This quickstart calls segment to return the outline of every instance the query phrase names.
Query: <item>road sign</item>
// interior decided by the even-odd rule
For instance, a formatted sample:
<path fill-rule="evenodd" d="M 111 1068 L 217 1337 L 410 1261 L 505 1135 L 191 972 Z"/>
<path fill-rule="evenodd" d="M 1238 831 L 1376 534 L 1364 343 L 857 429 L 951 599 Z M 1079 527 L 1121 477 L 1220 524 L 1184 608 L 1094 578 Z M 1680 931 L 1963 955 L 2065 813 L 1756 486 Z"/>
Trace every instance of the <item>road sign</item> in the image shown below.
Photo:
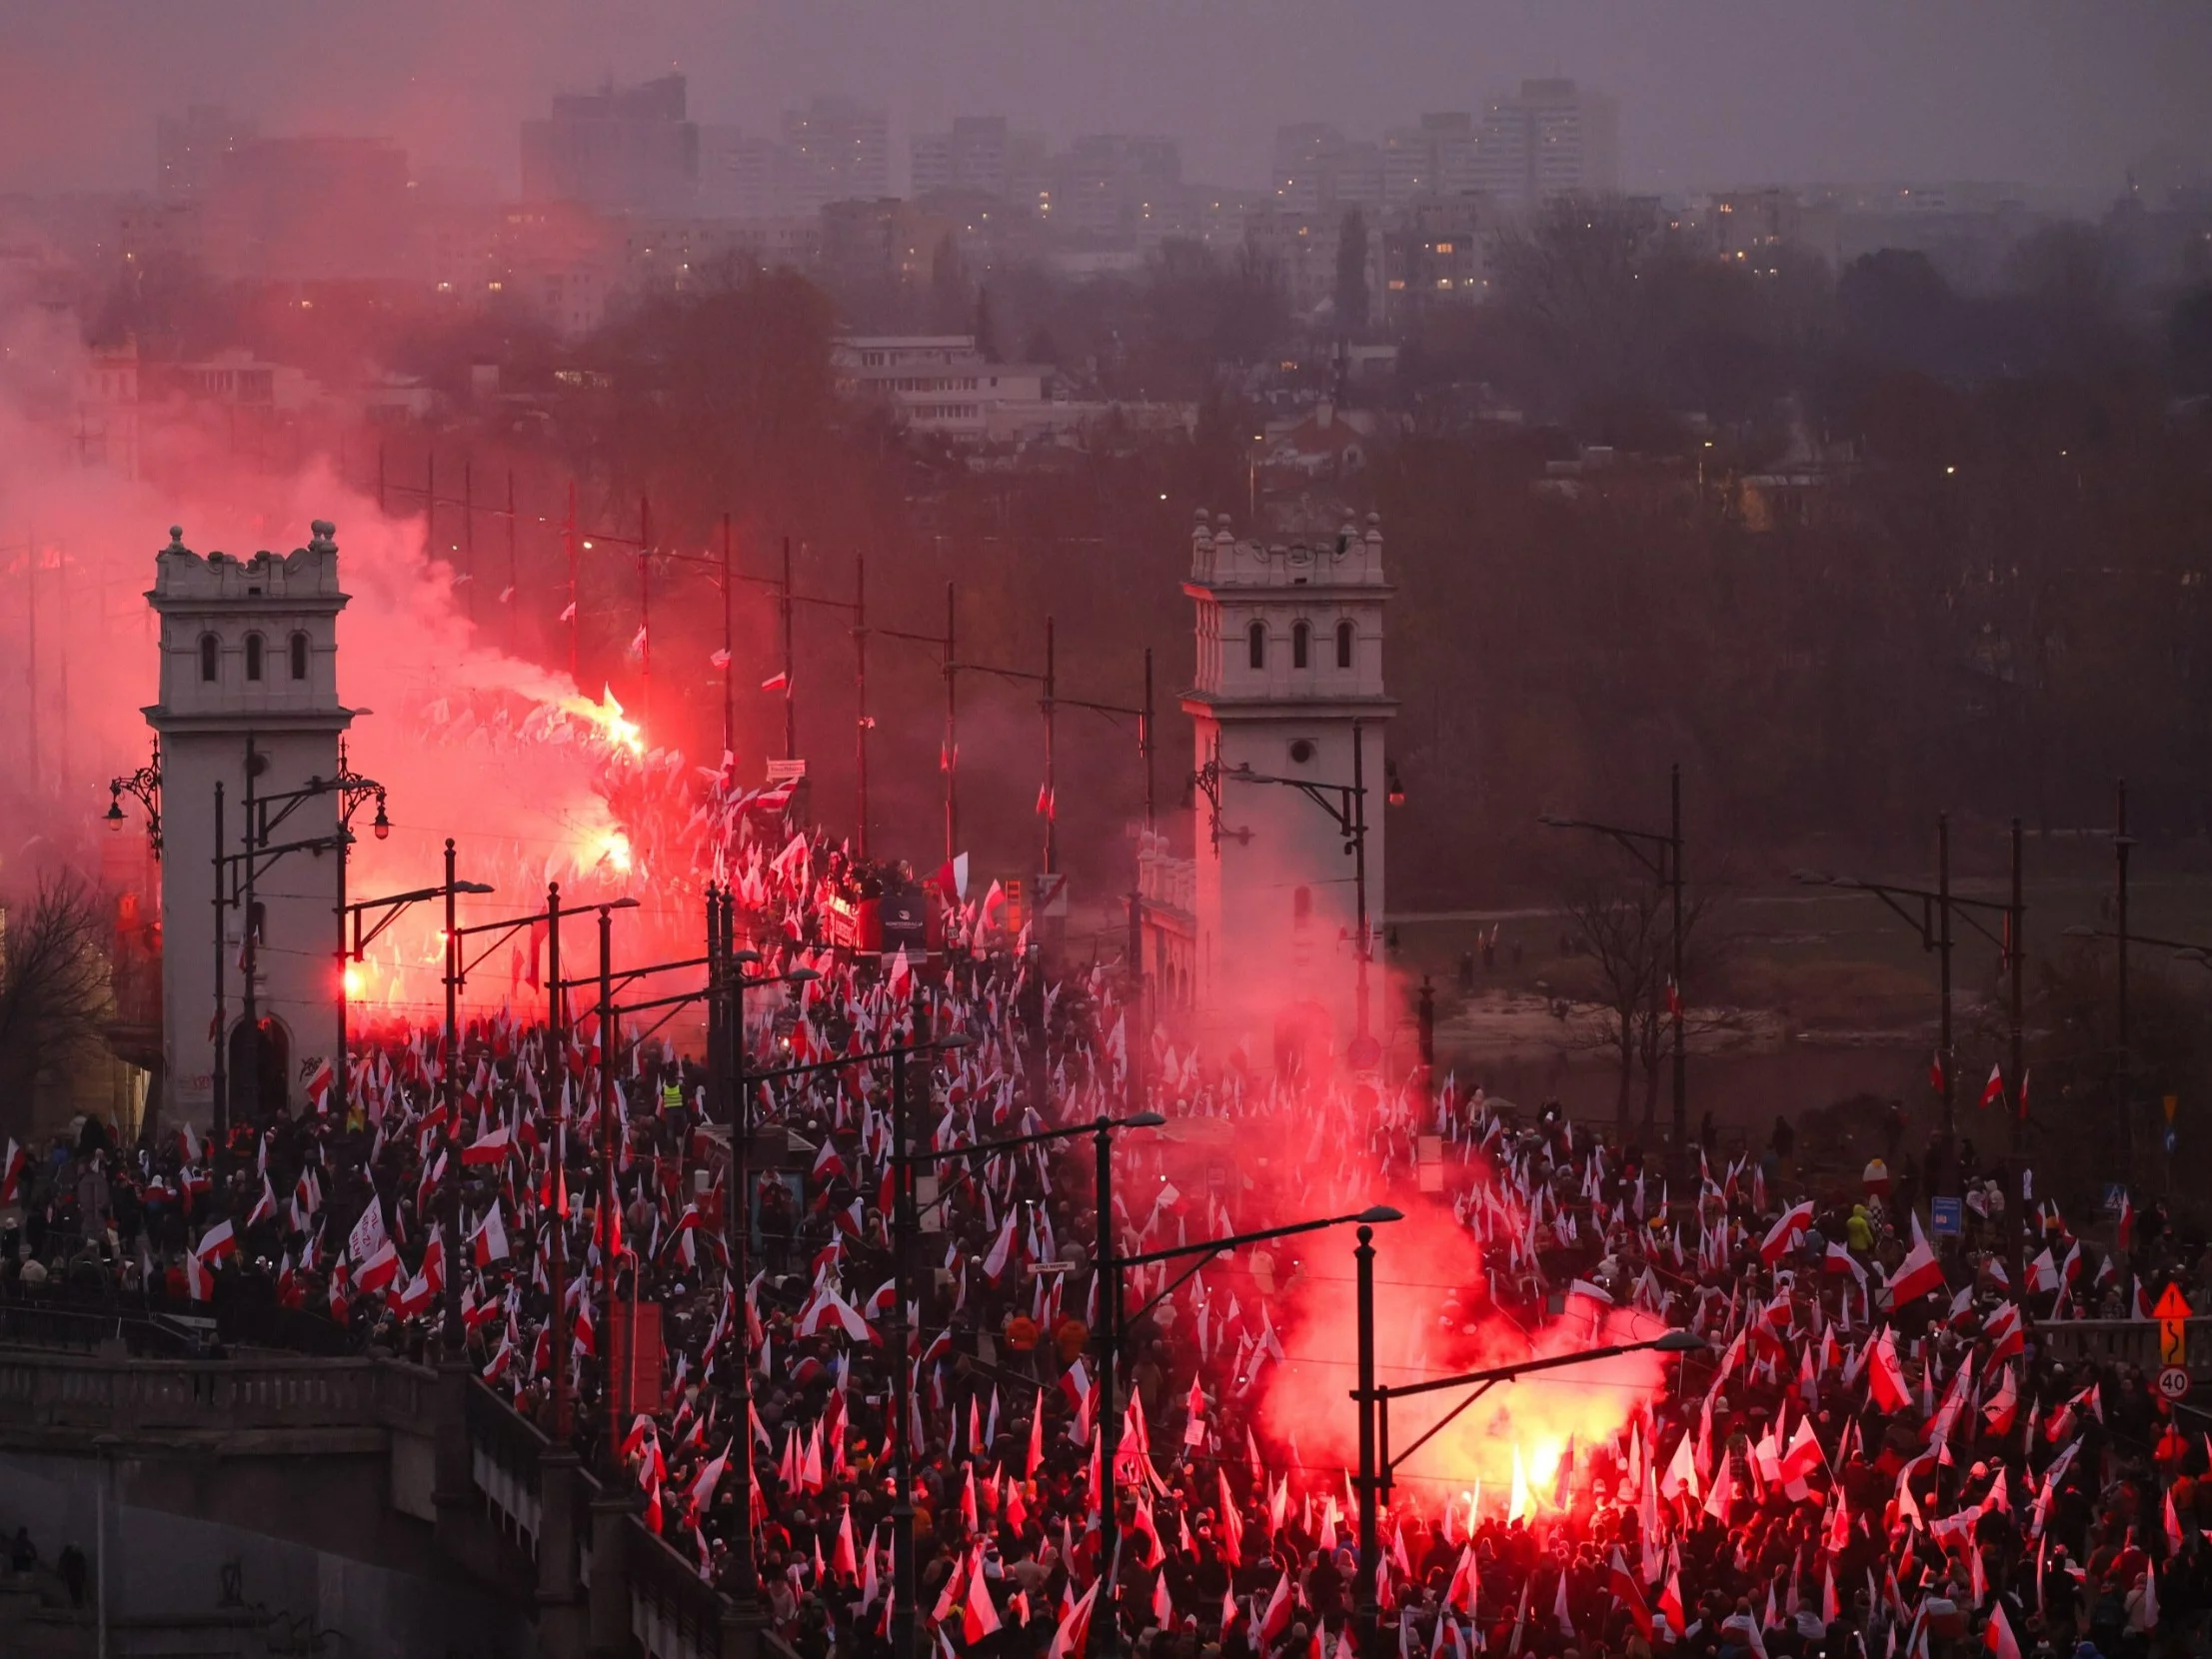
<path fill-rule="evenodd" d="M 2177 1146 L 2177 1132 L 2170 1124 L 2163 1132 L 2163 1150 L 2170 1155 L 2175 1151 Z"/>
<path fill-rule="evenodd" d="M 2191 1380 L 2189 1372 L 2181 1365 L 2169 1365 L 2162 1369 L 2157 1379 L 2157 1388 L 2162 1397 L 2170 1402 L 2182 1400 L 2190 1392 Z"/>
<path fill-rule="evenodd" d="M 2169 1092 L 2162 1097 L 2162 1104 L 2165 1117 L 2169 1125 L 2175 1121 L 2178 1103 L 2178 1095 Z"/>
<path fill-rule="evenodd" d="M 2171 1368 L 2184 1366 L 2186 1362 L 2186 1321 L 2191 1315 L 2191 1308 L 2176 1284 L 2169 1283 L 2153 1308 L 2153 1315 L 2160 1323 L 2161 1365 Z"/>
<path fill-rule="evenodd" d="M 1065 918 L 1068 914 L 1069 899 L 1066 874 L 1061 872 L 1044 872 L 1037 875 L 1032 889 L 1035 916 Z"/>
<path fill-rule="evenodd" d="M 1931 1232 L 1936 1237 L 1960 1237 L 1963 1230 L 1963 1200 L 1957 1196 L 1938 1196 L 1931 1199 Z"/>

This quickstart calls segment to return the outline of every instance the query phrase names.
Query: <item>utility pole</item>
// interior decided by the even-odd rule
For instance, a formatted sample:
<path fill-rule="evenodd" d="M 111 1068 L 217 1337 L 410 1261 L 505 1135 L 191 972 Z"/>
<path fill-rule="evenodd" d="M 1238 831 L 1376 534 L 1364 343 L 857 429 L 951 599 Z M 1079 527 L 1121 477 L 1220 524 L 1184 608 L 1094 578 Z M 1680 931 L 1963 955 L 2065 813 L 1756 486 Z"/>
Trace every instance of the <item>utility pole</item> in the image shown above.
<path fill-rule="evenodd" d="M 946 624 L 944 640 L 945 732 L 941 762 L 944 780 L 945 855 L 949 862 L 958 855 L 958 809 L 957 804 L 958 720 L 956 665 L 956 624 L 957 594 L 956 585 L 949 581 L 946 590 Z"/>
<path fill-rule="evenodd" d="M 605 1338 L 610 1359 L 614 1352 L 619 1261 L 625 1238 L 616 1179 L 615 1094 L 613 1074 L 616 1052 L 612 974 L 612 907 L 599 905 L 599 944 L 598 1079 L 603 1183 L 600 1198 Z M 614 1377 L 611 1366 L 606 1389 L 607 1421 L 606 1466 L 611 1473 L 619 1471 L 626 1399 L 630 1391 L 630 1376 Z M 635 1372 L 635 1353 L 624 1351 L 624 1371 Z M 741 1425 L 750 1436 L 750 1425 Z"/>
<path fill-rule="evenodd" d="M 913 1400 L 909 1353 L 912 1343 L 908 1277 L 916 1224 L 909 1153 L 909 1079 L 907 1051 L 912 1035 L 911 1020 L 903 1041 L 895 1027 L 893 1065 L 893 1269 L 897 1333 L 891 1362 L 895 1485 L 892 1509 L 894 1603 L 890 1635 L 893 1659 L 915 1659 L 917 1579 L 914 1539 Z"/>
<path fill-rule="evenodd" d="M 448 836 L 444 844 L 445 944 L 446 951 L 444 1052 L 440 1078 L 440 1095 L 445 1113 L 443 1136 L 446 1146 L 444 1244 L 444 1339 L 448 1358 L 459 1358 L 464 1345 L 465 1332 L 461 1306 L 461 1287 L 465 1264 L 461 1230 L 462 1209 L 461 1194 L 462 1149 L 459 1138 L 459 1093 L 457 1075 L 461 1061 L 458 1025 L 458 998 L 463 964 L 456 909 L 456 842 Z"/>
<path fill-rule="evenodd" d="M 723 628 L 723 738 L 725 755 L 735 756 L 735 674 L 733 617 L 734 574 L 732 516 L 727 512 L 722 515 L 721 553 Z"/>
<path fill-rule="evenodd" d="M 465 613 L 473 624 L 476 617 L 475 595 L 478 584 L 474 542 L 473 458 L 465 454 L 464 463 L 462 558 L 464 568 L 462 580 L 468 591 L 465 602 Z"/>
<path fill-rule="evenodd" d="M 638 561 L 641 624 L 639 634 L 643 694 L 640 728 L 650 728 L 652 712 L 651 642 L 650 627 L 650 565 L 652 542 L 652 526 L 649 498 L 641 492 L 640 505 L 640 531 Z"/>
<path fill-rule="evenodd" d="M 579 663 L 580 613 L 580 579 L 577 486 L 573 476 L 568 482 L 563 537 L 568 573 L 569 603 L 565 620 L 569 626 L 570 678 L 581 688 Z"/>
<path fill-rule="evenodd" d="M 797 760 L 794 674 L 795 670 L 793 625 L 794 615 L 793 569 L 791 539 L 786 535 L 782 540 L 782 584 L 779 602 L 780 606 L 784 680 L 783 693 L 785 707 L 784 759 Z"/>
<path fill-rule="evenodd" d="M 516 619 L 519 613 L 519 584 L 518 517 L 514 470 L 509 468 L 507 474 L 506 528 L 508 582 L 506 586 L 507 627 L 506 632 L 511 646 L 515 643 L 518 633 Z"/>
<path fill-rule="evenodd" d="M 1121 1414 L 1116 1397 L 1116 1372 L 1122 1309 L 1118 1248 L 1113 1236 L 1111 1134 L 1108 1120 L 1102 1115 L 1096 1129 L 1097 1242 L 1095 1268 L 1100 1290 L 1100 1366 L 1096 1428 L 1101 1442 L 1101 1539 L 1098 1559 L 1102 1576 L 1090 1626 L 1090 1659 L 1114 1659 L 1120 1645 L 1117 1599 L 1118 1486 L 1115 1474 Z"/>
<path fill-rule="evenodd" d="M 1953 1048 L 1952 938 L 1948 814 L 1938 816 L 1938 883 L 1940 1019 L 1939 1045 L 1942 1056 L 1942 1132 L 1945 1149 L 1943 1161 L 1947 1167 L 1955 1128 L 1955 1068 Z"/>
<path fill-rule="evenodd" d="M 253 1123 L 260 1108 L 261 1038 L 259 1027 L 257 984 L 258 970 L 257 881 L 258 849 L 256 780 L 262 765 L 251 732 L 246 739 L 245 769 L 244 885 L 241 965 L 242 987 L 242 1027 L 247 1037 L 247 1061 L 238 1098 L 247 1122 Z"/>
<path fill-rule="evenodd" d="M 226 966 L 227 948 L 226 937 L 225 785 L 220 779 L 214 785 L 214 1001 L 212 1085 L 212 1126 L 218 1141 L 227 1139 L 229 1116 L 227 1049 Z"/>
<path fill-rule="evenodd" d="M 1680 766 L 1677 761 L 1670 766 L 1670 827 L 1668 843 L 1671 854 L 1671 905 L 1669 1002 L 1672 1044 L 1671 1085 L 1674 1145 L 1685 1145 L 1687 1140 L 1686 1050 L 1683 998 L 1681 988 L 1684 966 L 1684 879 Z"/>
<path fill-rule="evenodd" d="M 565 1066 L 566 1029 L 564 1020 L 560 938 L 562 909 L 559 883 L 548 884 L 547 901 L 548 932 L 547 979 L 548 1002 L 547 1085 L 555 1104 L 556 1119 L 552 1153 L 554 1164 L 554 1213 L 551 1223 L 550 1269 L 552 1306 L 550 1325 L 554 1363 L 552 1440 L 556 1448 L 567 1449 L 572 1431 L 572 1407 L 569 1389 L 569 1334 L 566 1254 L 569 1206 L 566 1179 L 567 1093 L 559 1081 Z"/>
<path fill-rule="evenodd" d="M 2011 872 L 2006 951 L 2010 997 L 2009 1018 L 2009 1056 L 2012 1112 L 2010 1147 L 2018 1155 L 2024 1133 L 2026 1064 L 2024 1050 L 2024 968 L 2023 822 L 2016 815 L 2011 822 Z M 2010 1200 L 2016 1205 L 2018 1196 L 2015 1191 Z"/>
<path fill-rule="evenodd" d="M 2134 841 L 2128 830 L 2127 782 L 2122 778 L 2115 785 L 2116 805 L 2115 852 L 2116 856 L 2116 995 L 2119 1117 L 2123 1180 L 2132 1181 L 2134 1170 L 2135 1133 L 2131 1045 L 2129 876 L 2131 851 Z"/>
<path fill-rule="evenodd" d="M 869 734 L 872 723 L 869 711 L 865 563 L 865 552 L 856 553 L 854 620 L 853 631 L 856 649 L 857 718 L 856 727 L 856 774 L 857 794 L 856 848 L 860 857 L 867 858 L 869 847 Z"/>
<path fill-rule="evenodd" d="M 1050 616 L 1046 619 L 1042 709 L 1044 723 L 1044 785 L 1042 805 L 1044 814 L 1044 871 L 1048 874 L 1057 873 L 1057 819 L 1055 734 L 1055 619 Z M 1041 931 L 1032 937 L 1043 937 Z"/>
<path fill-rule="evenodd" d="M 1364 742 L 1363 723 L 1356 719 L 1350 724 L 1353 747 L 1351 800 L 1352 835 L 1355 869 L 1356 963 L 1355 994 L 1355 1043 L 1363 1050 L 1371 1049 L 1368 968 L 1370 954 L 1366 880 L 1363 766 Z"/>
<path fill-rule="evenodd" d="M 1357 1651 L 1364 1659 L 1378 1659 L 1378 1607 L 1376 1581 L 1379 1562 L 1375 1428 L 1377 1412 L 1375 1400 L 1373 1229 L 1363 1223 L 1355 1233 L 1357 1333 L 1358 1446 L 1361 1477 L 1358 1482 L 1359 1558 L 1353 1601 L 1358 1634 Z"/>

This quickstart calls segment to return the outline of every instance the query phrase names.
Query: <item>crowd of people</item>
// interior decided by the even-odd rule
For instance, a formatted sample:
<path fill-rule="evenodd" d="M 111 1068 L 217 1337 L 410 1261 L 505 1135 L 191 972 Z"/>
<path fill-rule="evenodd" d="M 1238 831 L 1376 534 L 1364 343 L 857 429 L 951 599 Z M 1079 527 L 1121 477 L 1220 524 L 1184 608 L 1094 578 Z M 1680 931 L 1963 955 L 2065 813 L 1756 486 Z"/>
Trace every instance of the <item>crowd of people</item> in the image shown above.
<path fill-rule="evenodd" d="M 746 834 L 727 874 L 763 986 L 747 994 L 744 1175 L 698 1063 L 577 1007 L 560 1030 L 502 1013 L 473 1018 L 450 1057 L 433 1029 L 371 1031 L 346 1077 L 217 1141 L 178 1126 L 117 1146 L 96 1122 L 44 1149 L 7 1151 L 0 1288 L 10 1300 L 130 1295 L 315 1318 L 355 1348 L 434 1360 L 455 1340 L 488 1389 L 638 1492 L 648 1526 L 722 1588 L 741 1593 L 746 1536 L 772 1624 L 807 1658 L 889 1651 L 896 1446 L 911 1454 L 918 1627 L 946 1651 L 1070 1655 L 1109 1619 L 1126 1643 L 1178 1659 L 1328 1659 L 1360 1651 L 1363 1612 L 1399 1655 L 1939 1656 L 1978 1642 L 1996 1654 L 2130 1658 L 2199 1645 L 2212 1599 L 2212 1445 L 2130 1365 L 2058 1359 L 2054 1322 L 2145 1315 L 2166 1286 L 2207 1266 L 2155 1211 L 2124 1205 L 2112 1232 L 1969 1170 L 1973 1236 L 1933 1247 L 1878 1165 L 1843 1177 L 1799 1171 L 1787 1137 L 1729 1158 L 1707 1137 L 1685 1164 L 1417 1072 L 1389 1086 L 1267 1073 L 1242 1053 L 1201 1057 L 1131 1026 L 1112 975 L 1094 966 L 1048 976 L 1038 953 L 998 937 L 991 900 L 954 906 L 945 961 L 863 958 L 827 946 L 823 907 L 857 867 L 818 836 Z M 1348 1422 L 1289 1427 L 1264 1402 L 1298 1368 L 1344 1364 L 1303 1316 L 1339 1242 L 1264 1244 L 1122 1274 L 1121 1397 L 1099 1397 L 1100 1260 L 1355 1210 L 1384 1196 L 1452 1228 L 1473 1266 L 1393 1315 L 1477 1333 L 1502 1320 L 1544 1350 L 1677 1328 L 1703 1339 L 1544 1468 L 1523 1471 L 1504 1393 L 1487 1469 L 1409 1460 L 1383 1497 L 1374 1574 L 1361 1572 Z M 932 1155 L 903 1309 L 891 1249 L 892 1072 L 882 1061 L 822 1062 L 956 1035 L 912 1067 L 909 1130 Z M 1115 1134 L 1111 1239 L 1100 1239 L 1090 1136 L 985 1155 L 962 1147 L 1120 1113 L 1140 1098 L 1168 1121 Z M 636 1342 L 640 1305 L 657 1306 L 661 1387 L 644 1398 L 609 1355 Z M 1111 1477 L 1100 1465 L 1106 1413 L 1121 1426 Z M 1105 1550 L 1098 1493 L 1110 1485 L 1116 1524 Z"/>

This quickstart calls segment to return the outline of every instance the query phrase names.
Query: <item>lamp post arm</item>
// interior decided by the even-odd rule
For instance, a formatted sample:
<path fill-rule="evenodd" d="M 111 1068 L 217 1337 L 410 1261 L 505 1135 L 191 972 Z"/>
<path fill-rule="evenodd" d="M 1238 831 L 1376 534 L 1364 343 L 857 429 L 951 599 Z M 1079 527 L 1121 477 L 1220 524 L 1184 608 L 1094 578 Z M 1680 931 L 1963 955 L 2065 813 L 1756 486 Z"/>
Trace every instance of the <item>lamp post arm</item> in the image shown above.
<path fill-rule="evenodd" d="M 1389 1397 L 1396 1398 L 1474 1384 L 1513 1380 L 1523 1375 L 1614 1357 L 1659 1346 L 1667 1337 L 1661 1336 L 1634 1342 L 1528 1360 L 1509 1365 L 1421 1381 L 1388 1389 Z"/>
<path fill-rule="evenodd" d="M 1439 1420 L 1402 1450 L 1393 1455 L 1386 1452 L 1381 1460 L 1381 1473 L 1386 1478 L 1416 1451 L 1497 1384 L 1494 1378 L 1478 1385 Z M 1386 1412 L 1388 1399 L 1397 1391 L 1384 1386 L 1376 1389 L 1377 1401 Z"/>
<path fill-rule="evenodd" d="M 1105 1264 L 1120 1270 L 1193 1255 L 1210 1256 L 1226 1250 L 1268 1240 L 1366 1221 L 1381 1221 L 1402 1219 L 1396 1211 L 1381 1213 L 1378 1209 L 1303 1221 L 1210 1240 L 1203 1240 L 1129 1256 L 1114 1256 Z"/>

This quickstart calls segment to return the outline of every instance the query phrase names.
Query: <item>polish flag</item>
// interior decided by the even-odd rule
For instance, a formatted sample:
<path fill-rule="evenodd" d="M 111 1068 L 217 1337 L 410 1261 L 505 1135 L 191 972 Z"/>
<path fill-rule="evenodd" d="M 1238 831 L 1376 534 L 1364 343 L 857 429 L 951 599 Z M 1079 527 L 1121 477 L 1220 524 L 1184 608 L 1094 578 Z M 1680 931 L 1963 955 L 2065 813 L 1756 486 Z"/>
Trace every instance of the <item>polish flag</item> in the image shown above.
<path fill-rule="evenodd" d="M 1998 1389 L 1992 1398 L 1981 1408 L 1991 1434 L 2000 1438 L 2010 1433 L 2016 1419 L 2018 1400 L 2017 1391 L 2012 1371 L 2008 1366 L 2002 1373 Z"/>
<path fill-rule="evenodd" d="M 2002 1600 L 1992 1603 L 1991 1614 L 1984 1633 L 1984 1648 L 1996 1659 L 2021 1659 L 2021 1653 L 2003 1608 Z"/>
<path fill-rule="evenodd" d="M 1099 1587 L 1099 1580 L 1094 1580 L 1061 1621 L 1050 1647 L 1047 1659 L 1071 1659 L 1085 1650 L 1090 1622 Z"/>
<path fill-rule="evenodd" d="M 478 1267 L 488 1267 L 493 1261 L 510 1259 L 510 1250 L 499 1205 L 496 1200 L 487 1213 L 484 1221 L 474 1236 L 474 1260 Z"/>
<path fill-rule="evenodd" d="M 397 1276 L 400 1260 L 396 1247 L 389 1239 L 385 1239 L 374 1252 L 361 1264 L 356 1286 L 361 1294 L 374 1294 L 385 1288 Z"/>
<path fill-rule="evenodd" d="M 492 1165 L 505 1161 L 511 1151 L 511 1132 L 505 1124 L 497 1128 L 481 1134 L 462 1151 L 462 1162 L 466 1165 Z"/>
<path fill-rule="evenodd" d="M 1670 1628 L 1678 1638 L 1687 1627 L 1687 1620 L 1680 1587 L 1678 1566 L 1671 1570 L 1658 1599 L 1658 1609 L 1666 1618 Z"/>
<path fill-rule="evenodd" d="M 1886 1412 L 1895 1412 L 1910 1402 L 1911 1396 L 1895 1353 L 1893 1335 L 1886 1325 L 1867 1351 L 1867 1367 L 1870 1398 L 1877 1407 Z"/>
<path fill-rule="evenodd" d="M 207 1229 L 191 1254 L 203 1264 L 220 1260 L 236 1252 L 236 1241 L 232 1223 L 226 1219 Z"/>
<path fill-rule="evenodd" d="M 790 686 L 790 676 L 788 671 L 780 671 L 761 682 L 761 691 L 765 693 L 776 693 L 787 692 Z"/>
<path fill-rule="evenodd" d="M 2026 1292 L 2031 1294 L 2057 1289 L 2059 1282 L 2058 1268 L 2049 1248 L 2047 1247 L 2029 1263 L 2026 1274 Z"/>
<path fill-rule="evenodd" d="M 1617 1546 L 1613 1552 L 1610 1573 L 1610 1589 L 1616 1604 L 1626 1608 L 1633 1622 L 1647 1643 L 1653 1639 L 1654 1626 L 1652 1616 L 1633 1574 L 1626 1567 Z"/>
<path fill-rule="evenodd" d="M 1814 1205 L 1807 1199 L 1793 1206 L 1783 1213 L 1763 1239 L 1760 1248 L 1760 1255 L 1770 1267 L 1793 1246 L 1794 1236 L 1808 1228 L 1812 1224 Z"/>
<path fill-rule="evenodd" d="M 1926 1239 L 1915 1213 L 1912 1217 L 1913 1244 L 1888 1283 L 1891 1311 L 1899 1310 L 1918 1298 L 1942 1287 L 1944 1280 L 1942 1269 Z"/>
<path fill-rule="evenodd" d="M 21 1178 L 27 1162 L 26 1155 L 20 1145 L 12 1137 L 8 1140 L 4 1160 L 0 1160 L 0 1206 L 16 1203 Z"/>
<path fill-rule="evenodd" d="M 1854 1277 L 1863 1290 L 1867 1281 L 1867 1275 L 1846 1246 L 1840 1242 L 1829 1242 L 1826 1247 L 1823 1260 L 1823 1269 L 1825 1273 L 1838 1276 L 1847 1274 Z"/>
<path fill-rule="evenodd" d="M 1994 1064 L 1980 1096 L 1979 1106 L 1985 1109 L 1991 1105 L 2002 1101 L 2004 1090 L 2000 1065 Z"/>
<path fill-rule="evenodd" d="M 2008 1301 L 1993 1310 L 1984 1322 L 1983 1333 L 1992 1345 L 1988 1363 L 1994 1365 L 2024 1352 L 2024 1325 L 2019 1309 Z"/>
<path fill-rule="evenodd" d="M 1825 1463 L 1824 1454 L 1814 1433 L 1809 1416 L 1800 1420 L 1795 1434 L 1779 1459 L 1779 1477 L 1784 1485 L 1805 1480 Z"/>

